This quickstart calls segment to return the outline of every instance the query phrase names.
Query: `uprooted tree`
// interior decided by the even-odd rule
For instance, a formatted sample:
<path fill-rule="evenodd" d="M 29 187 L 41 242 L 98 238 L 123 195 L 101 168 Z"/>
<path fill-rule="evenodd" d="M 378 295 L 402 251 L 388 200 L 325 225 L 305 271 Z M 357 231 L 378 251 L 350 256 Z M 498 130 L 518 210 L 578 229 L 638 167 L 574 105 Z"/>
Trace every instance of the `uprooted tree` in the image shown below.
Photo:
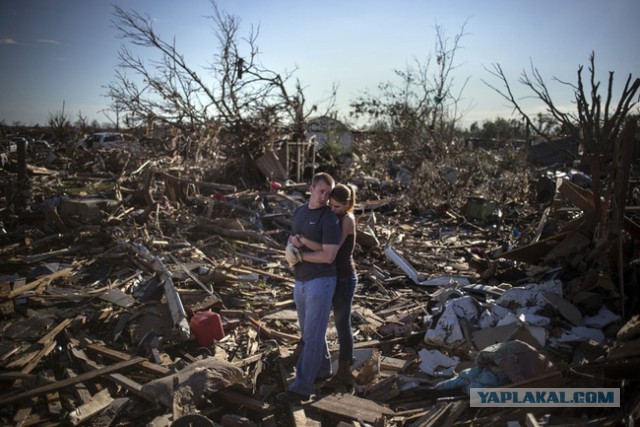
<path fill-rule="evenodd" d="M 133 45 L 148 48 L 160 57 L 153 59 L 142 59 L 124 44 L 119 53 L 120 63 L 113 82 L 107 86 L 107 96 L 122 108 L 128 121 L 143 124 L 152 121 L 170 127 L 183 143 L 183 155 L 188 158 L 195 158 L 202 154 L 222 159 L 220 172 L 223 177 L 227 168 L 247 174 L 257 169 L 245 166 L 262 153 L 267 145 L 287 136 L 296 141 L 305 140 L 305 123 L 310 114 L 317 112 L 318 105 L 307 106 L 302 85 L 299 80 L 293 81 L 293 72 L 278 73 L 263 66 L 260 60 L 257 43 L 258 29 L 252 28 L 248 36 L 240 37 L 240 19 L 219 9 L 215 0 L 211 0 L 213 29 L 219 45 L 203 75 L 190 65 L 178 49 L 175 40 L 170 42 L 163 40 L 154 28 L 150 17 L 114 6 L 114 24 L 123 39 Z M 332 108 L 336 88 L 326 102 L 328 111 Z M 244 176 L 250 179 L 258 177 Z"/>
<path fill-rule="evenodd" d="M 556 79 L 561 84 L 570 86 L 574 93 L 577 112 L 564 112 L 554 103 L 548 87 L 537 68 L 532 65 L 530 73 L 522 72 L 519 82 L 534 93 L 535 97 L 542 101 L 548 113 L 560 123 L 561 127 L 578 141 L 581 147 L 580 160 L 589 167 L 592 180 L 593 200 L 593 215 L 587 215 L 586 230 L 592 230 L 592 249 L 588 259 L 597 267 L 604 268 L 618 275 L 622 296 L 624 300 L 622 247 L 627 230 L 637 234 L 640 228 L 624 217 L 624 212 L 638 122 L 637 105 L 640 80 L 629 73 L 617 103 L 613 98 L 614 71 L 609 72 L 604 99 L 600 92 L 601 82 L 596 79 L 595 55 L 592 51 L 589 61 L 589 77 L 587 83 L 583 78 L 583 66 L 579 66 L 577 74 L 577 85 Z M 499 64 L 495 64 L 490 72 L 502 82 L 503 89 L 488 85 L 511 103 L 535 133 L 552 142 L 550 135 L 527 114 L 513 92 L 508 80 Z M 611 258 L 617 262 L 611 263 Z"/>

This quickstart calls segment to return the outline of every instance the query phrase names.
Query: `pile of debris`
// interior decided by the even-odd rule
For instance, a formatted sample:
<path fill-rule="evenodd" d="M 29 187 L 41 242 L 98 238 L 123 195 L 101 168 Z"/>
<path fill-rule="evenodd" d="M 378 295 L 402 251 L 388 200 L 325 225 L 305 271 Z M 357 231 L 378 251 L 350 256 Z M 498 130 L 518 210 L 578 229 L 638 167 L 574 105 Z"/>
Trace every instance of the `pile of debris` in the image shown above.
<path fill-rule="evenodd" d="M 19 210 L 3 208 L 4 233 L 0 237 L 0 383 L 0 418 L 5 425 L 216 425 L 233 426 L 320 425 L 426 426 L 430 425 L 539 425 L 629 425 L 640 417 L 640 396 L 636 374 L 640 363 L 639 270 L 637 207 L 630 207 L 624 221 L 627 238 L 616 255 L 628 260 L 617 280 L 606 272 L 591 269 L 587 259 L 591 248 L 582 219 L 591 213 L 593 194 L 567 179 L 559 179 L 544 210 L 522 204 L 498 205 L 495 201 L 474 195 L 457 211 L 450 205 L 418 217 L 399 207 L 403 196 L 396 192 L 363 194 L 357 209 L 358 229 L 356 257 L 359 280 L 353 314 L 356 353 L 353 370 L 358 382 L 350 389 L 328 390 L 318 383 L 318 394 L 303 404 L 279 408 L 274 399 L 292 377 L 292 367 L 286 362 L 299 338 L 292 292 L 293 280 L 283 256 L 293 210 L 306 200 L 307 184 L 295 183 L 239 191 L 235 186 L 204 181 L 167 160 L 140 162 L 131 173 L 73 175 L 66 170 L 31 166 L 31 202 Z M 479 387 L 588 387 L 620 389 L 620 407 L 470 407 L 469 389 Z M 82 184 L 93 191 L 68 197 L 56 191 Z M 327 333 L 332 352 L 337 351 L 336 332 L 332 322 Z M 106 181 L 111 191 L 95 190 Z M 124 164 L 115 153 L 106 158 Z"/>

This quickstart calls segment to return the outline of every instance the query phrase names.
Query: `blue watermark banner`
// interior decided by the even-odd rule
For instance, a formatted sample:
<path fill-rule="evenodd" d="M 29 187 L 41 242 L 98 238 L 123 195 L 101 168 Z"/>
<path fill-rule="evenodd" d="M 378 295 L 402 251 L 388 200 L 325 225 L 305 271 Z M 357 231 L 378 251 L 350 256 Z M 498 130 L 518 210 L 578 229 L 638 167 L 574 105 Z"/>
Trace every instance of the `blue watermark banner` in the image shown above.
<path fill-rule="evenodd" d="M 620 388 L 615 388 L 470 388 L 470 407 L 574 407 L 578 406 L 585 407 L 620 407 Z"/>

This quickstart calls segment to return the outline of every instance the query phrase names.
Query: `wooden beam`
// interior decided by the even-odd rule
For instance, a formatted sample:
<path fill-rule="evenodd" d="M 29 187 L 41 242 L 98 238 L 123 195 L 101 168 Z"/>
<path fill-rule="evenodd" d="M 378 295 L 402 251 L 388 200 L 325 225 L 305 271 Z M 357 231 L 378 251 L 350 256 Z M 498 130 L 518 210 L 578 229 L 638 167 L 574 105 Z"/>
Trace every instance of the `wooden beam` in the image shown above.
<path fill-rule="evenodd" d="M 121 362 L 104 368 L 82 374 L 74 378 L 69 378 L 58 382 L 22 392 L 0 398 L 0 405 L 6 405 L 17 401 L 46 393 L 95 378 L 113 373 L 131 366 L 141 364 L 145 359 L 142 357 L 137 357 L 130 360 Z"/>
<path fill-rule="evenodd" d="M 15 414 L 13 418 L 14 426 L 17 427 L 21 427 L 27 424 L 28 420 L 31 415 L 34 405 L 36 399 L 25 400 L 20 402 L 19 407 Z"/>
<path fill-rule="evenodd" d="M 109 389 L 107 387 L 92 397 L 91 401 L 84 404 L 76 408 L 68 414 L 68 419 L 74 426 L 79 424 L 103 410 L 112 403 L 114 399 L 111 397 Z"/>
<path fill-rule="evenodd" d="M 86 346 L 86 348 L 110 359 L 120 361 L 130 360 L 132 356 L 96 343 L 91 343 Z M 146 360 L 140 364 L 140 368 L 148 372 L 164 376 L 170 374 L 170 369 L 164 366 Z"/>
<path fill-rule="evenodd" d="M 90 401 L 92 396 L 91 394 L 85 385 L 81 383 L 73 384 L 73 389 L 75 397 L 80 404 L 86 403 Z M 78 375 L 74 370 L 70 368 L 66 368 L 65 371 L 67 378 L 74 378 L 78 376 Z"/>
<path fill-rule="evenodd" d="M 49 332 L 45 335 L 39 340 L 38 339 L 38 343 L 44 345 L 48 343 L 52 340 L 63 330 L 71 323 L 73 319 L 68 318 L 70 319 L 66 319 L 61 322 Z"/>
<path fill-rule="evenodd" d="M 394 414 L 394 411 L 373 401 L 348 394 L 336 393 L 322 398 L 309 404 L 313 408 L 342 417 L 342 418 L 365 422 L 381 426 L 384 424 L 384 416 L 390 416 Z"/>
<path fill-rule="evenodd" d="M 268 338 L 272 338 L 279 339 L 289 342 L 295 342 L 300 340 L 300 337 L 298 335 L 294 335 L 288 334 L 274 330 L 261 323 L 260 321 L 253 318 L 249 315 L 248 319 L 251 324 L 260 332 L 264 333 Z"/>
<path fill-rule="evenodd" d="M 264 415 L 273 414 L 274 408 L 266 402 L 255 399 L 234 391 L 228 389 L 224 389 L 217 392 L 217 396 L 218 395 L 229 402 L 238 404 L 246 408 Z"/>
<path fill-rule="evenodd" d="M 42 358 L 46 357 L 50 352 L 54 350 L 58 342 L 54 340 L 45 345 L 41 350 L 37 352 L 21 371 L 23 373 L 30 373 L 38 364 Z"/>
<path fill-rule="evenodd" d="M 35 280 L 25 285 L 18 288 L 14 289 L 9 293 L 8 298 L 13 298 L 25 292 L 36 288 L 43 284 L 49 283 L 57 278 L 68 275 L 70 273 L 74 270 L 74 267 L 68 267 L 58 271 L 42 277 Z"/>
<path fill-rule="evenodd" d="M 306 427 L 310 424 L 310 420 L 306 418 L 306 414 L 300 403 L 291 403 L 287 405 L 291 416 L 291 424 L 295 427 Z M 286 390 L 288 387 L 288 379 L 292 374 L 292 369 L 287 368 L 281 363 L 279 363 L 279 369 L 281 380 Z"/>
<path fill-rule="evenodd" d="M 60 395 L 56 389 L 46 394 L 46 401 L 48 406 L 48 410 L 49 414 L 56 416 L 60 416 L 62 413 L 62 405 Z M 49 382 L 55 382 L 55 377 L 51 369 L 47 369 L 42 372 L 42 377 Z"/>
<path fill-rule="evenodd" d="M 142 392 L 142 385 L 120 373 L 108 373 L 106 378 L 118 385 L 128 390 L 134 394 L 152 403 L 155 403 L 155 398 Z M 85 364 L 95 370 L 101 369 L 105 368 L 102 365 L 89 358 L 84 350 L 77 348 L 72 348 L 73 355 L 79 359 Z"/>

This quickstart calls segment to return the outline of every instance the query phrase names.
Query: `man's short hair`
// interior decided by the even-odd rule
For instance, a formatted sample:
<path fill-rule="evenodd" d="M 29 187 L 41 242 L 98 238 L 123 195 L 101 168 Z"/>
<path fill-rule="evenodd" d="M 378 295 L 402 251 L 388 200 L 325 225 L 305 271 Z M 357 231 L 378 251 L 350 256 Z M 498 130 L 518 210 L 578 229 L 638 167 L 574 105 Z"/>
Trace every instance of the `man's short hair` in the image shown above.
<path fill-rule="evenodd" d="M 328 186 L 333 187 L 335 186 L 335 181 L 333 177 L 329 174 L 325 172 L 319 172 L 314 175 L 312 179 L 311 185 L 313 186 L 317 185 L 319 181 L 324 181 Z"/>

